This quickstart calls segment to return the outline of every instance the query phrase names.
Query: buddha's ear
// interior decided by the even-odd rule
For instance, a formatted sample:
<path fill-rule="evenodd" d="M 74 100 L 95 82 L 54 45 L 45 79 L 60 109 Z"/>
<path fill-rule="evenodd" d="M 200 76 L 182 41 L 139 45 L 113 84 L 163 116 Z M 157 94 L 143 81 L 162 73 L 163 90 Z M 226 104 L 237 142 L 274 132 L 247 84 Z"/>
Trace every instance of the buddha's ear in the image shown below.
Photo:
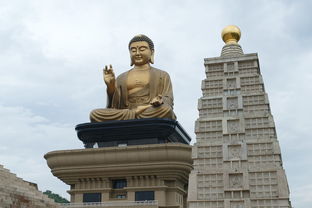
<path fill-rule="evenodd" d="M 152 64 L 154 64 L 154 50 L 152 50 L 151 58 L 150 58 L 149 62 Z"/>
<path fill-rule="evenodd" d="M 130 55 L 130 66 L 133 66 L 134 64 L 132 59 Z"/>

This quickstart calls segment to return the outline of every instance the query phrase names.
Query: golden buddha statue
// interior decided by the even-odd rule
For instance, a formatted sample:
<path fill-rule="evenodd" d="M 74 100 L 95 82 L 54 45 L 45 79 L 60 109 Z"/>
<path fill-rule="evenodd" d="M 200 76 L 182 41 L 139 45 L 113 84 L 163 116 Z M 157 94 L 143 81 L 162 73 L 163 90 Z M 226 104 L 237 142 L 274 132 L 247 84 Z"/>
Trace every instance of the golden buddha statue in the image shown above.
<path fill-rule="evenodd" d="M 103 73 L 104 81 L 107 86 L 107 93 L 108 97 L 107 108 L 103 109 L 96 109 L 90 112 L 90 117 L 91 122 L 100 122 L 116 120 L 122 120 L 148 118 L 162 118 L 177 119 L 173 111 L 173 97 L 171 81 L 167 72 L 155 68 L 150 65 L 154 63 L 154 45 L 151 39 L 144 35 L 138 35 L 131 39 L 128 46 L 131 59 L 131 66 L 135 65 L 132 69 L 119 75 L 116 79 L 111 65 L 104 68 Z"/>

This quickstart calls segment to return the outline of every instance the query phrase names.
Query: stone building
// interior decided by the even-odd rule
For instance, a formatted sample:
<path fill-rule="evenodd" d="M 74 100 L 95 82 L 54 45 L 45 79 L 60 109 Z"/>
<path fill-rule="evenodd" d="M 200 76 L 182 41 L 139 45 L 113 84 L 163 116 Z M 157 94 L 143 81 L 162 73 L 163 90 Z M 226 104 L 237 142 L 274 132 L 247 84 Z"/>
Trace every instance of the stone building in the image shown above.
<path fill-rule="evenodd" d="M 127 208 L 131 207 L 150 208 L 186 208 L 187 191 L 188 177 L 192 167 L 190 139 L 177 121 L 166 119 L 140 119 L 134 120 L 111 122 L 81 124 L 77 126 L 78 136 L 85 143 L 86 149 L 64 150 L 53 151 L 46 154 L 45 158 L 53 174 L 65 183 L 71 186 L 69 192 L 71 204 L 63 204 L 63 208 L 106 207 Z"/>
<path fill-rule="evenodd" d="M 60 208 L 60 206 L 51 199 L 38 190 L 37 185 L 33 183 L 25 181 L 9 171 L 9 170 L 0 165 L 0 207 L 3 208 Z"/>
<path fill-rule="evenodd" d="M 204 61 L 206 77 L 202 82 L 202 89 L 203 95 L 198 102 L 199 117 L 195 124 L 196 143 L 193 147 L 192 154 L 194 170 L 190 173 L 188 197 L 189 208 L 287 208 L 291 207 L 289 199 L 289 189 L 282 163 L 281 152 L 277 138 L 275 126 L 271 112 L 268 97 L 265 91 L 259 65 L 258 54 L 244 54 L 241 46 L 237 43 L 240 38 L 240 30 L 235 26 L 227 26 L 222 33 L 222 37 L 226 44 L 222 49 L 221 56 L 214 58 L 206 58 Z"/>

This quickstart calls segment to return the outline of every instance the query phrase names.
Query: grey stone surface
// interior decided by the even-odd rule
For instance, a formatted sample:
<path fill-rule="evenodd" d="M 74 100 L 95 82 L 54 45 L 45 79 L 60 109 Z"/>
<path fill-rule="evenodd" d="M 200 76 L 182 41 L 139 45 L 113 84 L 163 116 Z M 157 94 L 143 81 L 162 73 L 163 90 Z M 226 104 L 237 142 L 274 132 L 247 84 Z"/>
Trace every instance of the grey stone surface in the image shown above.
<path fill-rule="evenodd" d="M 222 48 L 221 55 L 223 57 L 232 57 L 239 56 L 243 55 L 243 51 L 240 45 L 238 44 L 227 44 Z"/>
<path fill-rule="evenodd" d="M 189 208 L 286 208 L 292 207 L 289 200 L 289 189 L 282 163 L 280 148 L 277 139 L 275 126 L 271 112 L 268 97 L 264 89 L 262 77 L 260 73 L 259 62 L 257 54 L 243 54 L 241 47 L 237 44 L 224 45 L 220 58 L 205 58 L 205 67 L 206 77 L 202 82 L 202 89 L 203 95 L 198 102 L 199 117 L 195 124 L 196 142 L 193 148 L 192 156 L 194 161 L 194 169 L 191 173 L 189 179 L 188 204 Z"/>
<path fill-rule="evenodd" d="M 9 171 L 9 170 L 0 165 L 0 207 L 3 208 L 56 208 L 61 207 L 57 204 L 53 202 L 55 201 L 51 199 L 38 190 L 35 184 L 25 181 Z"/>

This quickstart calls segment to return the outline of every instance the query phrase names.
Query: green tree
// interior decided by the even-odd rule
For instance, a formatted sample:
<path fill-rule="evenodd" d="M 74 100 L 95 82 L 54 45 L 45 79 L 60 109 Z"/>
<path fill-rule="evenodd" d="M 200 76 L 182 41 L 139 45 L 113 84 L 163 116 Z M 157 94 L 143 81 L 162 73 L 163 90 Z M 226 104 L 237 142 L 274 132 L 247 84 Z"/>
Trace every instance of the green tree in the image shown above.
<path fill-rule="evenodd" d="M 43 194 L 47 195 L 49 198 L 54 199 L 55 202 L 58 203 L 68 203 L 70 202 L 66 199 L 57 194 L 56 194 L 49 190 L 45 190 L 47 191 L 43 192 Z"/>

